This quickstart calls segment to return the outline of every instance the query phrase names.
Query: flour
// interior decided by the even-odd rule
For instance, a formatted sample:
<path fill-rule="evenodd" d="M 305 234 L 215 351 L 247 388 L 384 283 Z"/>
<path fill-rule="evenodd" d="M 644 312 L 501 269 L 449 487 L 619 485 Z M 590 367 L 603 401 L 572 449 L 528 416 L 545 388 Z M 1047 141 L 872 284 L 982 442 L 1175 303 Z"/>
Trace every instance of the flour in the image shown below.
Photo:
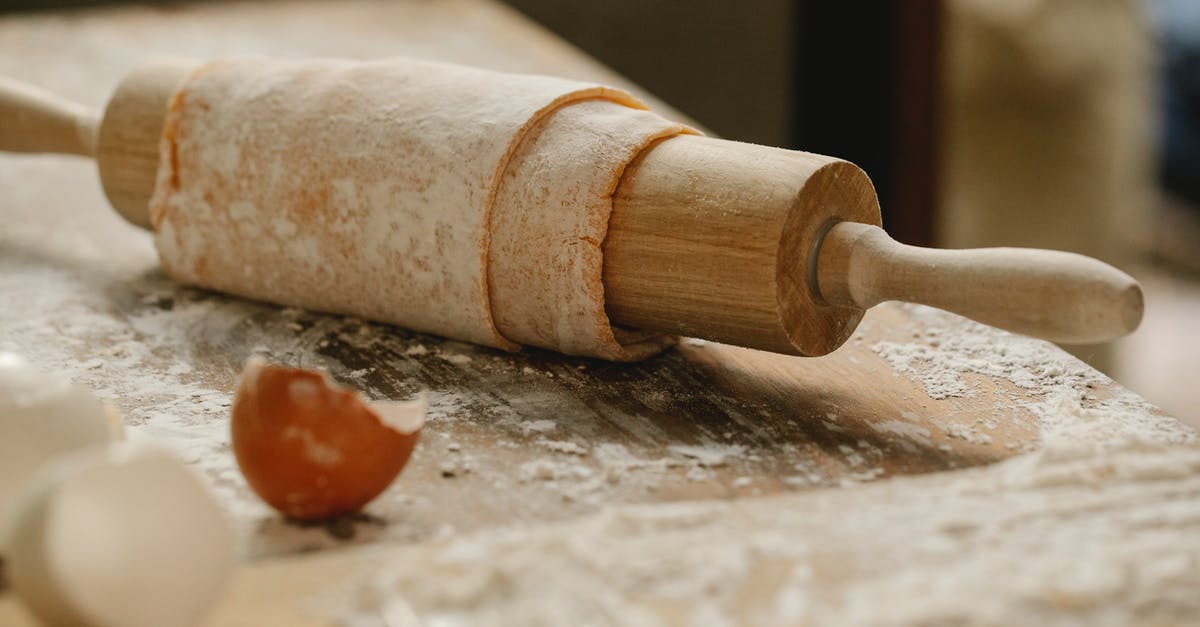
<path fill-rule="evenodd" d="M 623 495 L 655 491 L 668 482 L 681 478 L 689 482 L 712 481 L 716 477 L 711 469 L 730 465 L 747 457 L 743 446 L 720 443 L 709 443 L 702 445 L 669 445 L 664 456 L 647 458 L 634 455 L 623 444 L 603 443 L 589 449 L 575 443 L 539 438 L 534 443 L 552 452 L 553 456 L 536 458 L 522 464 L 518 469 L 519 481 L 537 483 L 545 489 L 556 493 L 565 501 L 599 506 Z M 733 487 L 746 486 L 745 481 Z"/>
<path fill-rule="evenodd" d="M 39 225 L 15 225 L 3 232 L 0 248 L 0 349 L 21 354 L 40 370 L 64 374 L 121 410 L 129 435 L 165 446 L 200 475 L 234 524 L 244 555 L 291 552 L 337 545 L 338 539 L 322 528 L 286 524 L 247 487 L 230 450 L 229 419 L 233 393 L 243 363 L 252 353 L 296 366 L 334 371 L 343 379 L 369 376 L 363 369 L 350 369 L 320 353 L 330 340 L 360 346 L 374 343 L 369 326 L 351 318 L 315 315 L 295 308 L 281 309 L 177 287 L 161 275 L 149 240 L 141 250 L 128 251 L 133 260 L 126 265 L 113 263 L 111 251 L 73 236 L 70 231 L 43 232 Z M 463 411 L 455 395 L 431 394 L 430 421 L 451 421 Z M 39 241 L 44 248 L 39 254 L 23 254 L 19 242 Z M 103 281 L 79 269 L 101 267 L 112 274 Z M 364 541 L 380 530 L 360 524 Z M 329 461 L 328 451 L 308 449 L 315 458 Z M 402 506 L 402 495 L 388 494 L 390 506 Z M 190 364 L 207 361 L 203 377 Z"/>
<path fill-rule="evenodd" d="M 670 445 L 667 450 L 695 461 L 696 465 L 702 467 L 715 467 L 725 465 L 728 460 L 739 456 L 745 453 L 745 447 L 740 445 L 710 444 L 706 446 Z"/>
<path fill-rule="evenodd" d="M 473 459 L 468 456 L 459 456 L 441 461 L 439 465 L 439 469 L 440 473 L 443 478 L 452 478 L 464 475 L 474 471 L 476 465 Z"/>
<path fill-rule="evenodd" d="M 902 436 L 907 439 L 914 440 L 926 446 L 931 443 L 931 434 L 930 430 L 917 424 L 900 420 L 889 420 L 871 423 L 871 428 L 877 432 L 894 434 Z"/>
<path fill-rule="evenodd" d="M 915 334 L 913 343 L 880 342 L 870 347 L 899 374 L 908 377 L 923 387 L 927 395 L 934 400 L 975 396 L 974 382 L 987 378 L 1020 391 L 1009 393 L 1012 406 L 1028 410 L 1037 419 L 1043 445 L 1058 446 L 1068 443 L 1125 442 L 1140 439 L 1161 443 L 1187 443 L 1195 440 L 1194 430 L 1161 412 L 1130 391 L 1122 391 L 1112 398 L 1102 398 L 1096 391 L 1110 387 L 1112 380 L 1047 342 L 1033 341 L 925 306 L 902 305 L 928 329 Z M 947 423 L 938 425 L 945 435 L 980 445 L 990 444 L 1000 421 L 997 416 L 987 416 L 975 424 Z M 923 437 L 923 428 L 895 420 L 872 424 L 873 429 Z M 917 416 L 900 416 L 909 422 Z"/>
<path fill-rule="evenodd" d="M 744 447 L 713 443 L 705 446 L 671 445 L 667 450 L 675 455 L 650 458 L 642 458 L 631 453 L 623 446 L 616 444 L 607 444 L 595 447 L 593 452 L 609 482 L 614 484 L 629 482 L 648 484 L 651 488 L 672 473 L 681 470 L 688 479 L 694 481 L 705 481 L 713 476 L 705 469 L 713 467 L 727 465 L 730 460 L 743 452 Z"/>
<path fill-rule="evenodd" d="M 864 486 L 736 501 L 614 507 L 569 523 L 498 529 L 399 551 L 389 566 L 365 576 L 371 586 L 386 582 L 389 602 L 403 606 L 431 625 L 550 625 L 567 624 L 702 625 L 771 624 L 907 625 L 916 624 L 1073 624 L 1188 623 L 1200 615 L 1200 475 L 1200 447 L 1112 442 L 1105 453 L 1048 449 L 979 469 L 891 480 Z M 369 625 L 378 612 L 370 607 L 345 618 L 352 624 Z"/>
<path fill-rule="evenodd" d="M 582 456 L 588 454 L 588 449 L 574 442 L 555 440 L 542 439 L 537 439 L 536 444 L 542 447 L 550 450 L 556 452 Z"/>
<path fill-rule="evenodd" d="M 876 343 L 871 348 L 889 364 L 895 372 L 911 375 L 923 386 L 929 398 L 936 399 L 974 396 L 970 381 L 972 375 L 1003 380 L 1024 391 L 1036 394 L 1057 387 L 1108 383 L 1108 379 L 1098 372 L 1081 364 L 1050 343 L 1033 341 L 922 305 L 903 305 L 917 318 L 929 324 L 924 332 L 916 332 L 911 343 L 888 341 Z"/>
<path fill-rule="evenodd" d="M 545 433 L 553 431 L 557 429 L 557 425 L 554 421 L 542 419 L 521 423 L 521 431 L 526 434 L 541 433 Z"/>
<path fill-rule="evenodd" d="M 1034 344 L 1021 350 L 953 340 L 926 351 L 891 344 L 876 348 L 886 358 L 921 355 L 898 366 L 933 392 L 971 393 L 970 373 L 1015 376 L 1007 380 L 1035 400 L 1024 405 L 1036 418 L 1037 446 L 1029 452 L 983 468 L 878 481 L 883 469 L 869 465 L 867 443 L 838 446 L 853 471 L 834 488 L 735 501 L 605 507 L 595 514 L 565 523 L 521 525 L 450 537 L 441 542 L 399 550 L 390 567 L 366 575 L 367 584 L 391 591 L 379 597 L 433 624 L 557 625 L 562 624 L 705 625 L 772 624 L 906 625 L 915 624 L 1051 624 L 1092 625 L 1195 622 L 1200 611 L 1200 448 L 1194 430 L 1160 414 L 1133 393 L 1099 394 L 1104 376 L 1076 366 L 1049 345 Z M 702 481 L 713 466 L 737 462 L 746 452 L 712 445 L 667 447 L 670 457 L 640 458 L 619 445 L 603 444 L 591 449 L 608 483 L 644 481 L 682 471 Z M 874 425 L 877 431 L 930 440 L 933 436 L 910 411 Z M 976 424 L 944 426 L 948 436 L 984 442 L 999 422 L 990 416 Z M 782 482 L 805 489 L 829 484 L 825 476 L 803 461 Z M 1045 351 L 1036 383 L 1011 363 Z M 351 625 L 372 625 L 378 611 L 362 608 L 342 617 Z M 570 464 L 534 466 L 549 481 L 560 481 Z M 936 326 L 963 325 L 946 314 L 919 313 L 947 318 L 929 322 Z M 1007 334 L 989 331 L 985 336 L 1005 343 Z M 750 477 L 741 477 L 733 485 L 744 489 Z"/>
<path fill-rule="evenodd" d="M 543 481 L 558 481 L 572 479 L 587 479 L 593 476 L 593 472 L 588 466 L 578 463 L 561 461 L 544 458 L 540 458 L 523 464 L 518 469 L 518 475 L 522 481 L 538 480 Z"/>
<path fill-rule="evenodd" d="M 448 354 L 440 352 L 438 356 L 446 361 L 456 365 L 464 365 L 469 364 L 473 361 L 470 355 L 458 353 L 452 353 Z"/>

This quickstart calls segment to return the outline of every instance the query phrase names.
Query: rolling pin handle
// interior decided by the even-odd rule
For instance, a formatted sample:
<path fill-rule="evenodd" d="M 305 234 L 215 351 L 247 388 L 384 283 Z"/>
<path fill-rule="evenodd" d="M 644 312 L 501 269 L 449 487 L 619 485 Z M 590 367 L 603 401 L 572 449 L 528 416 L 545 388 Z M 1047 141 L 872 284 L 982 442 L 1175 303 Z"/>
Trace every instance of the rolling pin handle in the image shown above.
<path fill-rule="evenodd" d="M 0 75 L 0 151 L 27 153 L 57 153 L 93 157 L 95 153 L 99 117 L 96 112 L 41 88 Z"/>
<path fill-rule="evenodd" d="M 887 300 L 917 302 L 950 311 L 996 327 L 1057 342 L 1085 344 L 1109 341 L 1134 331 L 1141 321 L 1144 309 L 1143 292 L 1135 279 L 1105 263 L 1081 255 L 1057 251 L 1010 248 L 947 250 L 919 248 L 898 243 L 877 226 L 841 221 L 829 228 L 816 253 L 815 281 L 820 298 L 831 304 L 855 306 L 865 309 Z"/>

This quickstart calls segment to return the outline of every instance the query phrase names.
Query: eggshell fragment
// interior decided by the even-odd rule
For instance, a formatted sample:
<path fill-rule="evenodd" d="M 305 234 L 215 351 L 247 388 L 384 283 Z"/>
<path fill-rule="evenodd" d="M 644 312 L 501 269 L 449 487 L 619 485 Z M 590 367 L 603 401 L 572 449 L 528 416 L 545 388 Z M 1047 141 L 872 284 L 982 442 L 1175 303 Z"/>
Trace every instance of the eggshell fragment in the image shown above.
<path fill-rule="evenodd" d="M 21 599 L 45 624 L 123 627 L 170 627 L 196 624 L 221 591 L 234 565 L 233 535 L 219 507 L 201 483 L 187 468 L 163 451 L 146 444 L 123 442 L 94 446 L 58 456 L 40 470 L 16 503 L 7 571 L 13 589 Z"/>
<path fill-rule="evenodd" d="M 11 503 L 23 486 L 45 462 L 55 455 L 89 445 L 121 439 L 123 435 L 119 415 L 101 401 L 88 389 L 74 385 L 65 377 L 41 372 L 24 361 L 20 356 L 10 353 L 0 353 L 0 536 L 7 525 Z M 0 552 L 5 542 L 0 538 Z"/>
<path fill-rule="evenodd" d="M 424 421 L 427 404 L 424 398 L 411 402 L 364 403 L 354 391 L 338 385 L 319 372 L 265 364 L 260 359 L 251 359 L 244 369 L 232 410 L 232 443 L 237 462 L 248 483 L 265 502 L 289 517 L 308 520 L 322 519 L 356 511 L 387 488 L 408 461 Z"/>

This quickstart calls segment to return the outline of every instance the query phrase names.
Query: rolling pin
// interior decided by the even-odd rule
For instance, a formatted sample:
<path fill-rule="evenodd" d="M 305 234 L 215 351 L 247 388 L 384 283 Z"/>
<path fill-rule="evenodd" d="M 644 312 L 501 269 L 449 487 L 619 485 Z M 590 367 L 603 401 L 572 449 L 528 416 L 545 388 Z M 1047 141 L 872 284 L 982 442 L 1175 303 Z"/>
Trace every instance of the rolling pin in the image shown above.
<path fill-rule="evenodd" d="M 939 250 L 906 246 L 891 239 L 880 227 L 880 210 L 868 175 L 849 162 L 827 156 L 681 133 L 646 143 L 620 171 L 599 249 L 602 254 L 602 310 L 619 336 L 681 335 L 787 354 L 818 356 L 831 352 L 847 340 L 867 309 L 890 299 L 928 304 L 1007 330 L 1059 342 L 1090 343 L 1110 340 L 1136 329 L 1143 314 L 1143 297 L 1138 283 L 1128 275 L 1097 260 L 1065 252 L 1023 249 Z M 74 154 L 96 159 L 103 189 L 112 206 L 129 222 L 150 230 L 156 229 L 150 206 L 162 179 L 160 159 L 175 158 L 163 152 L 164 125 L 183 82 L 198 71 L 193 62 L 160 62 L 139 67 L 121 82 L 101 115 L 33 86 L 0 77 L 0 151 Z M 414 325 L 417 330 L 509 348 L 502 340 L 490 342 L 436 323 Z M 614 354 L 564 347 L 561 343 L 525 341 L 570 353 L 628 360 L 649 354 Z M 342 312 L 392 322 L 377 310 L 349 305 Z M 269 294 L 263 298 L 288 305 L 312 306 Z M 499 321 L 501 335 L 514 322 Z"/>

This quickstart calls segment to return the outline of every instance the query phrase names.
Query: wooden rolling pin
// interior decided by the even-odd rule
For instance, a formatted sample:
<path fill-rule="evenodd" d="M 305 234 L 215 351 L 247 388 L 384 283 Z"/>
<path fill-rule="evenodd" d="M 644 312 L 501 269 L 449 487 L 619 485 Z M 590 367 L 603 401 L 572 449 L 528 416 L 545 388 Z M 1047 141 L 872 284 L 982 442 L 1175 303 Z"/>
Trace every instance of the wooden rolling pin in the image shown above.
<path fill-rule="evenodd" d="M 627 328 L 683 335 L 783 353 L 816 356 L 833 351 L 849 337 L 866 309 L 888 299 L 924 303 L 1016 332 L 1068 344 L 1108 341 L 1136 329 L 1144 309 L 1140 286 L 1129 275 L 1096 260 L 1071 253 L 1023 249 L 934 250 L 895 243 L 881 228 L 877 198 L 869 178 L 853 164 L 831 157 L 684 134 L 657 143 L 642 152 L 621 176 L 603 248 L 603 288 L 607 314 L 614 323 Z M 155 187 L 161 135 L 169 101 L 194 64 L 161 62 L 137 69 L 121 83 L 101 116 L 40 89 L 0 77 L 0 150 L 75 154 L 96 158 L 104 190 L 113 207 L 131 223 L 151 229 L 147 206 Z"/>

